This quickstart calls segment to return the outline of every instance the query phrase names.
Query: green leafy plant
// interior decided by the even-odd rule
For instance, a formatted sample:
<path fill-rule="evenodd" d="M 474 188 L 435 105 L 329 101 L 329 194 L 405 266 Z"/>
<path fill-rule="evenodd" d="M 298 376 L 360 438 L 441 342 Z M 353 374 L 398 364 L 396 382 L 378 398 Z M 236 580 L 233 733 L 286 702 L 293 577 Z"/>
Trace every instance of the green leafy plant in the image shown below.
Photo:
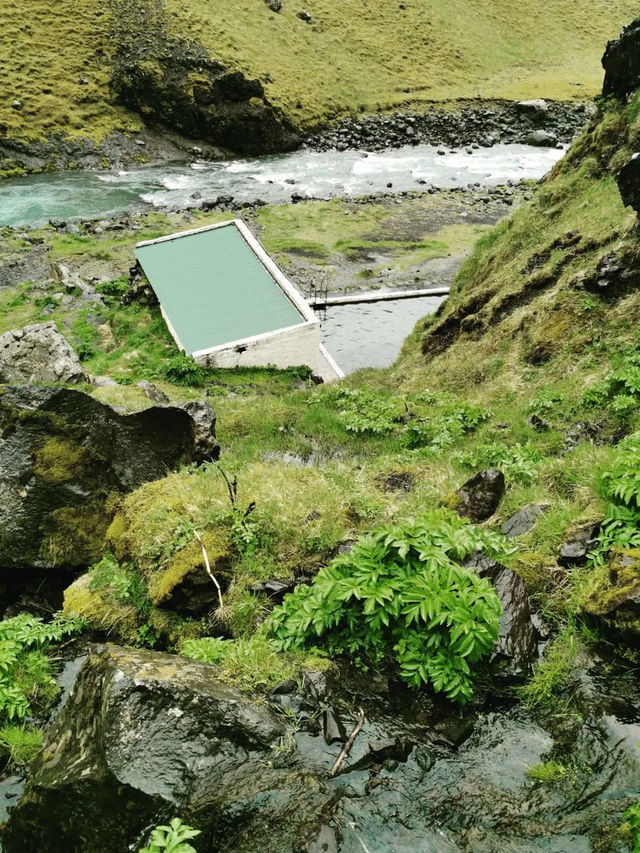
<path fill-rule="evenodd" d="M 508 445 L 496 442 L 479 444 L 472 450 L 454 454 L 455 458 L 463 465 L 470 469 L 490 466 L 500 469 L 509 480 L 531 483 L 537 479 L 537 467 L 542 458 L 540 454 L 533 446 L 520 444 Z"/>
<path fill-rule="evenodd" d="M 611 412 L 623 418 L 633 414 L 637 409 L 640 398 L 640 350 L 636 348 L 625 348 L 615 360 L 613 369 L 603 381 L 585 392 L 583 396 L 583 401 L 587 407 L 608 407 Z"/>
<path fill-rule="evenodd" d="M 520 694 L 525 704 L 532 708 L 542 708 L 547 707 L 556 702 L 559 694 L 566 684 L 569 677 L 575 666 L 576 660 L 582 649 L 582 645 L 579 634 L 573 626 L 569 625 L 545 648 L 544 659 L 537 667 L 532 677 L 520 690 Z"/>
<path fill-rule="evenodd" d="M 193 358 L 182 353 L 169 359 L 166 363 L 164 370 L 164 377 L 173 384 L 177 385 L 193 387 L 202 387 L 205 382 L 205 370 L 195 362 Z"/>
<path fill-rule="evenodd" d="M 141 849 L 138 853 L 196 853 L 195 849 L 188 841 L 198 836 L 202 832 L 185 824 L 178 818 L 173 818 L 168 825 L 160 825 L 153 829 L 151 835 L 148 846 Z"/>
<path fill-rule="evenodd" d="M 386 435 L 397 429 L 397 424 L 401 422 L 404 412 L 404 407 L 398 399 L 368 390 L 354 390 L 341 388 L 331 393 L 330 397 L 340 408 L 340 418 L 346 431 L 354 434 Z"/>
<path fill-rule="evenodd" d="M 588 557 L 592 565 L 602 565 L 612 548 L 631 548 L 640 547 L 640 433 L 636 433 L 620 442 L 612 465 L 601 476 L 601 492 L 608 502 L 605 516 L 596 546 Z"/>
<path fill-rule="evenodd" d="M 59 612 L 49 624 L 27 612 L 14 617 L 0 622 L 0 720 L 9 721 L 23 719 L 32 712 L 32 704 L 37 703 L 45 706 L 55 697 L 57 690 L 46 651 L 49 643 L 60 641 L 66 636 L 83 628 L 83 621 L 76 616 L 68 616 Z"/>
<path fill-rule="evenodd" d="M 526 772 L 527 777 L 535 781 L 546 783 L 553 783 L 565 778 L 569 775 L 570 771 L 566 766 L 554 761 L 549 761 L 531 767 Z"/>
<path fill-rule="evenodd" d="M 23 725 L 6 725 L 0 728 L 0 745 L 8 752 L 11 763 L 16 766 L 26 766 L 33 761 L 42 747 L 43 731 L 38 728 L 28 728 Z"/>
<path fill-rule="evenodd" d="M 300 586 L 272 613 L 267 626 L 282 650 L 318 645 L 332 654 L 346 654 L 367 664 L 393 660 L 402 678 L 415 687 L 424 684 L 462 704 L 472 696 L 472 666 L 489 652 L 496 640 L 501 609 L 496 592 L 488 581 L 458 563 L 480 548 L 490 555 L 503 554 L 509 547 L 500 535 L 479 529 L 448 510 L 438 510 L 396 526 L 386 526 L 358 540 L 350 554 L 339 556 L 319 572 L 311 586 Z"/>

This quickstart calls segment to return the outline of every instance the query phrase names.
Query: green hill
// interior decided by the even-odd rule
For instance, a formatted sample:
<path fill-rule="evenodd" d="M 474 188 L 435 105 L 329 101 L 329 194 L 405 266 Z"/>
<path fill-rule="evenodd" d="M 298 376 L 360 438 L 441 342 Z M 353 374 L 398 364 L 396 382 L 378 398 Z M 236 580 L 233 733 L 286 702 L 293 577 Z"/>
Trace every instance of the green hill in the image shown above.
<path fill-rule="evenodd" d="M 111 131 L 135 131 L 146 117 L 156 116 L 184 132 L 233 143 L 240 132 L 263 134 L 265 147 L 287 147 L 292 129 L 303 130 L 344 113 L 424 105 L 463 98 L 580 98 L 595 95 L 601 76 L 599 61 L 603 45 L 638 8 L 632 0 L 549 0 L 545 3 L 514 4 L 509 0 L 340 0 L 283 1 L 277 14 L 262 0 L 214 0 L 164 0 L 160 4 L 149 0 L 59 0 L 53 8 L 47 0 L 17 0 L 4 10 L 0 42 L 0 69 L 4 94 L 0 102 L 0 140 L 42 141 L 58 134 L 101 140 Z M 303 9 L 312 16 L 309 24 L 297 16 Z M 207 115 L 205 123 L 193 117 L 198 111 Z"/>

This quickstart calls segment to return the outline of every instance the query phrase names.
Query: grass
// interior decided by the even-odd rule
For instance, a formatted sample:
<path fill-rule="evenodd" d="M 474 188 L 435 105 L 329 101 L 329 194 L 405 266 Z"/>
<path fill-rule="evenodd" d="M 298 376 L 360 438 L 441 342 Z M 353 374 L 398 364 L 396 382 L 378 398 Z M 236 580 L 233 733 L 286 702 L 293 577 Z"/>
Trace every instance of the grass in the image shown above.
<path fill-rule="evenodd" d="M 526 771 L 527 777 L 534 781 L 540 782 L 545 784 L 554 783 L 567 777 L 571 771 L 564 765 L 554 761 L 550 761 L 533 766 Z"/>
<path fill-rule="evenodd" d="M 310 26 L 297 17 L 298 7 L 286 2 L 280 14 L 273 14 L 264 3 L 250 2 L 210 4 L 209 0 L 165 0 L 166 27 L 169 34 L 198 41 L 228 67 L 263 81 L 268 99 L 296 124 L 306 126 L 345 113 L 371 112 L 409 105 L 420 107 L 461 98 L 590 97 L 601 85 L 600 57 L 604 46 L 638 11 L 632 0 L 586 0 L 578 7 L 570 0 L 551 0 L 543 4 L 516 4 L 508 0 L 430 0 L 401 5 L 392 1 L 308 0 L 313 22 Z M 112 130 L 131 131 L 141 128 L 141 118 L 113 104 L 109 81 L 121 34 L 118 27 L 133 0 L 114 5 L 112 11 L 96 0 L 60 0 L 53 15 L 47 0 L 16 0 L 5 12 L 0 40 L 0 67 L 5 95 L 0 106 L 0 122 L 9 138 L 44 139 L 57 133 L 100 140 Z M 473 27 L 460 28 L 460 20 L 473 20 Z M 15 171 L 15 164 L 5 163 L 6 172 Z M 13 109 L 14 98 L 22 103 L 21 109 Z"/>
<path fill-rule="evenodd" d="M 29 728 L 23 725 L 5 725 L 0 730 L 0 745 L 8 754 L 11 764 L 15 767 L 24 767 L 30 764 L 36 757 L 42 747 L 43 737 L 43 731 L 38 728 Z"/>

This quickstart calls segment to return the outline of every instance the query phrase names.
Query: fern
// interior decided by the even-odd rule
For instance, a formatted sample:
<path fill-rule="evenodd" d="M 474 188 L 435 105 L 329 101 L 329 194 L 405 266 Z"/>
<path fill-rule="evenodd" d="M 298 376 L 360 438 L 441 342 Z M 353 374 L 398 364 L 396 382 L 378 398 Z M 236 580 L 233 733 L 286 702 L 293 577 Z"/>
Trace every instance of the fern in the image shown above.
<path fill-rule="evenodd" d="M 456 702 L 465 703 L 472 695 L 472 666 L 490 651 L 497 638 L 500 609 L 497 594 L 489 582 L 458 563 L 480 548 L 490 555 L 499 555 L 509 548 L 500 535 L 472 526 L 450 511 L 438 510 L 398 526 L 384 527 L 358 540 L 351 553 L 335 559 L 318 573 L 312 586 L 299 586 L 271 615 L 267 627 L 283 651 L 306 646 L 323 646 L 330 654 L 347 654 L 364 662 L 395 661 L 401 677 L 411 685 L 427 684 Z"/>

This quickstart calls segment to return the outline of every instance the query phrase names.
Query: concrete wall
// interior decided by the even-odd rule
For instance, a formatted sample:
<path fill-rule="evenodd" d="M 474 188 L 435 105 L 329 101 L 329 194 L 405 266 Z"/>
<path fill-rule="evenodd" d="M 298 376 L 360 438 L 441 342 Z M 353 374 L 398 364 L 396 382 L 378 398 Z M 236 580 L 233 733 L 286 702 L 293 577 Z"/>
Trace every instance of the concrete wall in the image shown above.
<path fill-rule="evenodd" d="M 320 359 L 320 327 L 317 323 L 290 328 L 282 332 L 245 342 L 240 345 L 221 348 L 209 353 L 194 354 L 195 360 L 206 367 L 219 367 L 224 368 L 265 366 L 272 365 L 279 368 L 307 365 L 315 372 L 317 372 Z"/>

